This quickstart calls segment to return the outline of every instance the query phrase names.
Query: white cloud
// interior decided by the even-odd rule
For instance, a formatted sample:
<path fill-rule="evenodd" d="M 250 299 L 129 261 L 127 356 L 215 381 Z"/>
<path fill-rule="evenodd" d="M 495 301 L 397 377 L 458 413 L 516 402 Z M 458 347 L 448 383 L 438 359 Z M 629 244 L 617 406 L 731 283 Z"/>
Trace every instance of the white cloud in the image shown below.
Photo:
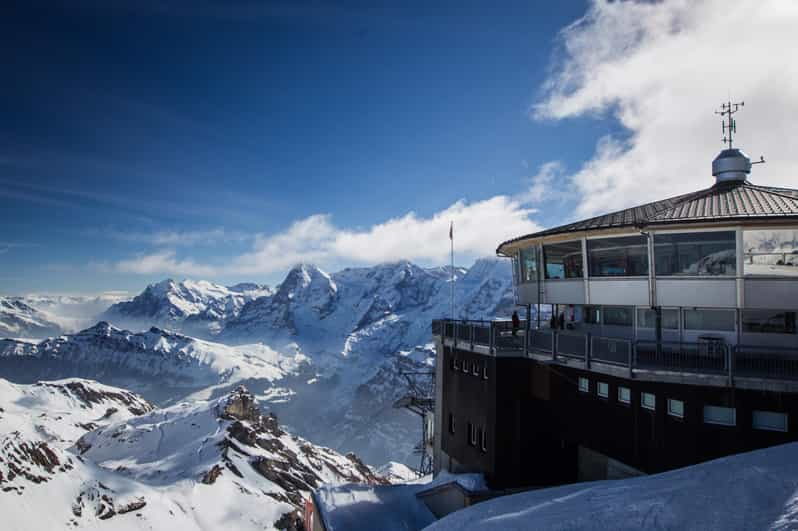
<path fill-rule="evenodd" d="M 219 273 L 219 269 L 212 266 L 197 263 L 190 259 L 177 259 L 175 251 L 167 250 L 149 254 L 143 254 L 130 259 L 119 261 L 112 265 L 100 265 L 98 269 L 123 273 L 141 274 L 145 275 L 160 274 L 180 276 L 213 277 Z"/>
<path fill-rule="evenodd" d="M 161 230 L 150 232 L 125 231 L 109 227 L 102 229 L 94 229 L 86 232 L 91 236 L 105 237 L 121 241 L 150 244 L 154 246 L 173 247 L 206 246 L 231 243 L 238 243 L 253 239 L 252 235 L 239 231 L 233 231 L 222 228 L 214 228 L 198 230 Z"/>
<path fill-rule="evenodd" d="M 738 115 L 737 145 L 756 158 L 763 153 L 769 163 L 755 167 L 751 182 L 770 185 L 795 186 L 798 137 L 791 132 L 793 117 L 798 114 L 798 63 L 789 57 L 796 45 L 795 31 L 798 26 L 798 2 L 767 0 L 731 2 L 724 0 L 675 0 L 664 2 L 594 2 L 584 17 L 561 31 L 561 53 L 539 103 L 532 110 L 535 119 L 557 119 L 610 113 L 627 131 L 627 137 L 606 136 L 599 141 L 594 155 L 569 181 L 581 197 L 576 215 L 585 216 L 706 187 L 712 184 L 711 161 L 722 148 L 720 121 L 712 111 L 731 94 L 732 100 L 745 100 L 746 106 Z"/>
<path fill-rule="evenodd" d="M 270 235 L 261 235 L 256 238 L 250 251 L 234 257 L 222 265 L 205 265 L 188 258 L 178 259 L 174 250 L 164 250 L 101 266 L 101 270 L 137 274 L 165 274 L 179 276 L 212 277 L 220 275 L 264 275 L 281 272 L 299 262 L 309 262 L 328 267 L 352 264 L 368 264 L 405 259 L 431 264 L 443 264 L 448 262 L 450 248 L 448 234 L 450 222 L 454 222 L 455 249 L 458 263 L 463 263 L 480 256 L 493 255 L 497 244 L 505 239 L 536 231 L 542 228 L 529 218 L 535 211 L 515 199 L 504 196 L 497 196 L 486 200 L 470 203 L 459 201 L 447 208 L 428 217 L 421 217 L 412 212 L 360 230 L 337 228 L 329 215 L 314 215 L 295 222 L 284 231 Z"/>

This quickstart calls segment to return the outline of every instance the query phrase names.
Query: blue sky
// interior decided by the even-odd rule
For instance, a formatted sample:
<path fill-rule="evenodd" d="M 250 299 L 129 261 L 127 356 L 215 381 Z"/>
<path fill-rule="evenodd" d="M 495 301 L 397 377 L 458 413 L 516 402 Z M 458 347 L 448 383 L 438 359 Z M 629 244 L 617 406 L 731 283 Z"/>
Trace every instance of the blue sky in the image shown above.
<path fill-rule="evenodd" d="M 593 96 L 596 101 L 571 109 L 556 98 L 574 96 L 587 82 L 572 77 L 586 52 L 570 45 L 597 29 L 596 5 L 580 2 L 475 2 L 394 2 L 376 8 L 359 2 L 265 4 L 258 2 L 83 2 L 75 9 L 34 1 L 3 8 L 0 31 L 5 80 L 0 87 L 0 293 L 135 291 L 166 276 L 277 283 L 294 261 L 308 260 L 328 269 L 406 258 L 428 265 L 446 262 L 448 222 L 454 218 L 462 263 L 491 252 L 502 238 L 568 220 L 585 202 L 566 185 L 586 178 L 579 172 L 609 152 L 625 151 L 637 131 L 612 110 L 623 109 L 623 96 Z M 576 36 L 562 29 L 592 11 L 595 19 Z"/>

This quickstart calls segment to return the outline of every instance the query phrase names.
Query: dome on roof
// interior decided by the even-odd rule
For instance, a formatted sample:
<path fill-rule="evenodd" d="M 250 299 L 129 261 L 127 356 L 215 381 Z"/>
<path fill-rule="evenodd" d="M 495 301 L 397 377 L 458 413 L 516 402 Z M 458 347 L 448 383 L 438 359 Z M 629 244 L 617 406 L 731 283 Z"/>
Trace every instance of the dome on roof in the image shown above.
<path fill-rule="evenodd" d="M 742 181 L 746 181 L 752 167 L 750 158 L 742 151 L 736 148 L 724 149 L 713 161 L 712 166 L 712 173 L 716 178 L 716 183 Z"/>

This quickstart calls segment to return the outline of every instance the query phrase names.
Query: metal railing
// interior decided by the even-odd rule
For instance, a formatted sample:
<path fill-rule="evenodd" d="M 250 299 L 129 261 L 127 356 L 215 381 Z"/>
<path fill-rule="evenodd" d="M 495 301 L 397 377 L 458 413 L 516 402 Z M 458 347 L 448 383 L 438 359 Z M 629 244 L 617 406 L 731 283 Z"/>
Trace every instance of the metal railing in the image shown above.
<path fill-rule="evenodd" d="M 434 320 L 432 324 L 432 333 L 454 341 L 456 345 L 472 348 L 476 345 L 486 347 L 493 355 L 498 351 L 509 351 L 526 354 L 535 353 L 549 356 L 555 361 L 582 360 L 589 369 L 592 363 L 600 363 L 629 369 L 631 375 L 637 370 L 674 372 L 690 374 L 726 376 L 730 385 L 735 377 L 747 377 L 798 381 L 798 349 L 783 347 L 767 347 L 740 345 L 734 347 L 721 342 L 661 342 L 601 336 L 546 328 L 526 330 L 526 322 L 522 320 L 519 327 L 514 330 L 511 321 L 469 321 Z"/>

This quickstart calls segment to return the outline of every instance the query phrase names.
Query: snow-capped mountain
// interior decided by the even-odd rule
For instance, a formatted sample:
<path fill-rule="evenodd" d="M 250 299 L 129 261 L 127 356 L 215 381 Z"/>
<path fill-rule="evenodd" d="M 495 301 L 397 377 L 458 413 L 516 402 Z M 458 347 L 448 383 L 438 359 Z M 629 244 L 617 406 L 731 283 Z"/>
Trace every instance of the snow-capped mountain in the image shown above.
<path fill-rule="evenodd" d="M 150 285 L 140 294 L 129 301 L 120 302 L 110 307 L 101 317 L 118 326 L 135 330 L 156 326 L 182 332 L 199 338 L 209 338 L 217 334 L 229 319 L 235 317 L 247 302 L 272 293 L 269 287 L 251 283 L 242 283 L 229 287 L 223 286 L 206 281 L 184 280 L 178 283 L 170 278 L 159 283 Z"/>
<path fill-rule="evenodd" d="M 45 382 L 30 386 L 14 385 L 0 379 L 0 427 L 5 435 L 0 450 L 0 511 L 5 529 L 89 528 L 143 529 L 299 529 L 298 512 L 310 490 L 324 483 L 387 484 L 353 454 L 345 456 L 288 434 L 272 415 L 262 415 L 252 395 L 242 387 L 215 400 L 181 404 L 155 411 L 147 402 L 129 392 L 83 380 Z"/>
<path fill-rule="evenodd" d="M 204 341 L 153 327 L 148 331 L 135 333 L 119 329 L 106 322 L 101 323 L 75 334 L 48 339 L 36 344 L 10 340 L 0 340 L 0 374 L 15 381 L 28 383 L 43 379 L 76 376 L 95 379 L 128 387 L 142 393 L 154 401 L 164 403 L 213 386 L 231 386 L 240 380 L 257 379 L 266 385 L 297 369 L 304 361 L 301 355 L 285 356 L 261 344 L 232 347 Z"/>
<path fill-rule="evenodd" d="M 62 333 L 62 327 L 53 320 L 52 316 L 29 305 L 23 299 L 15 297 L 0 297 L 0 337 L 31 338 L 38 339 Z"/>

